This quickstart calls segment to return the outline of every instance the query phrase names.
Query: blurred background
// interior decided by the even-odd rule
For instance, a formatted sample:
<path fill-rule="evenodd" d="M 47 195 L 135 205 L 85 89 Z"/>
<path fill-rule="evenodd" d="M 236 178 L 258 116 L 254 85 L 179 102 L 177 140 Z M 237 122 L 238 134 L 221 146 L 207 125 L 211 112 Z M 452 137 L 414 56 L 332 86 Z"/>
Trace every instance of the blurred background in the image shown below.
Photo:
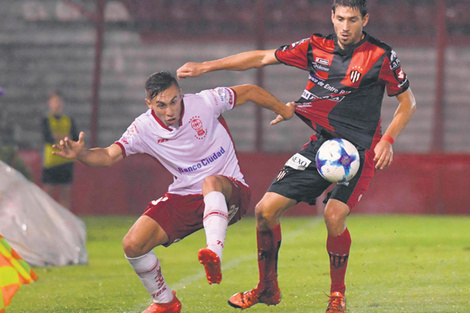
<path fill-rule="evenodd" d="M 41 118 L 47 115 L 47 101 L 50 90 L 61 90 L 65 104 L 65 112 L 75 119 L 78 129 L 85 132 L 88 146 L 108 146 L 118 139 L 135 117 L 147 109 L 144 103 L 144 82 L 152 72 L 166 70 L 173 72 L 187 61 L 205 61 L 253 49 L 271 49 L 303 39 L 314 33 L 331 34 L 331 1 L 308 0 L 60 0 L 0 0 L 0 84 L 3 94 L 0 98 L 0 145 L 12 148 L 29 169 L 31 180 L 39 184 L 43 142 L 40 126 Z M 411 121 L 394 145 L 395 161 L 392 166 L 378 174 L 356 211 L 362 213 L 470 214 L 470 194 L 467 190 L 470 183 L 470 111 L 466 89 L 470 79 L 470 2 L 465 0 L 368 0 L 370 19 L 365 31 L 393 46 L 409 78 L 417 101 L 417 110 Z M 110 169 L 92 169 L 76 163 L 71 211 L 78 214 L 141 214 L 148 202 L 161 196 L 172 179 L 159 164 L 144 155 L 129 158 Z M 253 208 L 289 156 L 297 151 L 310 138 L 311 130 L 298 118 L 274 127 L 268 125 L 274 114 L 248 104 L 224 115 L 230 127 L 247 180 L 254 190 Z M 261 85 L 285 102 L 299 99 L 306 84 L 308 73 L 294 68 L 281 65 L 241 72 L 216 72 L 180 81 L 184 93 L 198 92 L 203 89 L 249 83 Z M 397 106 L 396 99 L 385 96 L 382 109 L 384 129 L 389 125 Z M 320 201 L 316 207 L 300 206 L 290 214 L 318 214 L 322 208 Z"/>

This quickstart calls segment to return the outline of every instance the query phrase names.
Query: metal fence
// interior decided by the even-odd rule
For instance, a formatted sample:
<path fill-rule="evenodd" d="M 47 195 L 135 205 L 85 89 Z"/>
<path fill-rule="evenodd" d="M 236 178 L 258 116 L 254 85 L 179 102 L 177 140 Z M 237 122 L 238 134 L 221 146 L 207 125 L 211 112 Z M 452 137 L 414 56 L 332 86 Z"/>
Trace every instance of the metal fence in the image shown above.
<path fill-rule="evenodd" d="M 0 85 L 5 93 L 0 99 L 0 140 L 13 142 L 21 148 L 40 148 L 39 117 L 45 113 L 48 89 L 60 89 L 66 98 L 66 110 L 77 118 L 79 126 L 99 145 L 108 145 L 118 138 L 128 125 L 143 109 L 143 83 L 149 74 L 158 70 L 174 70 L 187 61 L 205 61 L 256 48 L 273 48 L 310 36 L 313 32 L 332 33 L 330 18 L 331 1 L 295 0 L 239 0 L 126 0 L 118 1 L 58 0 L 0 1 Z M 470 78 L 470 21 L 464 14 L 470 10 L 470 2 L 449 0 L 411 1 L 397 0 L 393 1 L 369 0 L 370 21 L 364 30 L 394 46 L 410 79 L 418 104 L 417 112 L 397 143 L 396 151 L 425 153 L 430 151 L 470 152 L 470 114 L 465 88 Z M 239 151 L 281 152 L 294 150 L 309 137 L 309 129 L 301 123 L 291 123 L 274 128 L 269 127 L 270 112 L 254 110 L 251 105 L 226 115 Z M 184 80 L 181 85 L 188 92 L 223 85 L 246 83 L 261 84 L 284 101 L 297 100 L 306 82 L 307 73 L 283 66 L 265 68 L 261 76 L 257 71 L 212 73 L 200 79 Z M 383 109 L 384 125 L 391 120 L 397 102 L 386 98 Z"/>

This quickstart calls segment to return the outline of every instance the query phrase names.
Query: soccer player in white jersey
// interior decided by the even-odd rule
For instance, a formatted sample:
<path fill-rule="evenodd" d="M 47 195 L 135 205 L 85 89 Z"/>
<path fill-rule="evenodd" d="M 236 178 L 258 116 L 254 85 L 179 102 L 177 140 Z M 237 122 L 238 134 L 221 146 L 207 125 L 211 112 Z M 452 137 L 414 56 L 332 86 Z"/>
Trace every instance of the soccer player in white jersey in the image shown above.
<path fill-rule="evenodd" d="M 161 245 L 166 247 L 200 229 L 205 228 L 207 247 L 199 250 L 198 259 L 205 268 L 208 283 L 220 283 L 222 276 L 220 268 L 227 226 L 239 220 L 247 211 L 250 198 L 250 191 L 240 170 L 233 142 L 221 114 L 246 102 L 250 101 L 269 109 L 289 120 L 293 115 L 295 106 L 291 103 L 285 104 L 264 89 L 253 85 L 241 85 L 228 88 L 220 87 L 195 94 L 183 94 L 174 76 L 168 72 L 159 72 L 151 75 L 145 85 L 147 111 L 136 118 L 119 140 L 106 148 L 84 148 L 84 132 L 80 133 L 78 142 L 66 137 L 55 146 L 58 150 L 55 154 L 72 159 L 76 159 L 87 165 L 98 167 L 111 166 L 131 154 L 145 153 L 159 161 L 174 177 L 174 182 L 170 185 L 167 193 L 157 200 L 151 202 L 144 213 L 135 223 L 123 239 L 123 246 L 126 257 L 154 301 L 144 313 L 173 313 L 181 311 L 181 303 L 167 285 L 162 274 L 159 260 L 152 249 Z M 270 124 L 277 124 L 278 118 Z"/>

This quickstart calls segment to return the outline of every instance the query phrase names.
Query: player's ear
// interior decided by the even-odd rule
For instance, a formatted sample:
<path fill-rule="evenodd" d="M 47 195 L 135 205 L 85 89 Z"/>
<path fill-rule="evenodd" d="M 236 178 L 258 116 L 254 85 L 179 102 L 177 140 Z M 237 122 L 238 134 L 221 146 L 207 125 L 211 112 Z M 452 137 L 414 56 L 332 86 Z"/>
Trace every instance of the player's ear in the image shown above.
<path fill-rule="evenodd" d="M 151 109 L 151 103 L 147 98 L 143 99 L 145 100 L 145 102 L 149 109 Z"/>
<path fill-rule="evenodd" d="M 364 27 L 368 24 L 369 18 L 369 14 L 366 14 L 363 19 L 362 26 Z"/>

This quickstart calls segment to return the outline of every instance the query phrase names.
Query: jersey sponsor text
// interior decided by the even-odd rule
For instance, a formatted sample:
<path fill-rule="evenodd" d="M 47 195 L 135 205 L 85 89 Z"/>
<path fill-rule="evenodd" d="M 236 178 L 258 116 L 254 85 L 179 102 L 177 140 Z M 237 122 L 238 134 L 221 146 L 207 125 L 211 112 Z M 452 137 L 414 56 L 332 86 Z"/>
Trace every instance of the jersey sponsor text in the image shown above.
<path fill-rule="evenodd" d="M 178 167 L 178 171 L 181 173 L 189 173 L 197 170 L 209 165 L 220 157 L 226 152 L 222 146 L 219 151 L 215 152 L 210 156 L 201 160 L 201 161 L 197 163 L 186 168 L 184 168 Z"/>

